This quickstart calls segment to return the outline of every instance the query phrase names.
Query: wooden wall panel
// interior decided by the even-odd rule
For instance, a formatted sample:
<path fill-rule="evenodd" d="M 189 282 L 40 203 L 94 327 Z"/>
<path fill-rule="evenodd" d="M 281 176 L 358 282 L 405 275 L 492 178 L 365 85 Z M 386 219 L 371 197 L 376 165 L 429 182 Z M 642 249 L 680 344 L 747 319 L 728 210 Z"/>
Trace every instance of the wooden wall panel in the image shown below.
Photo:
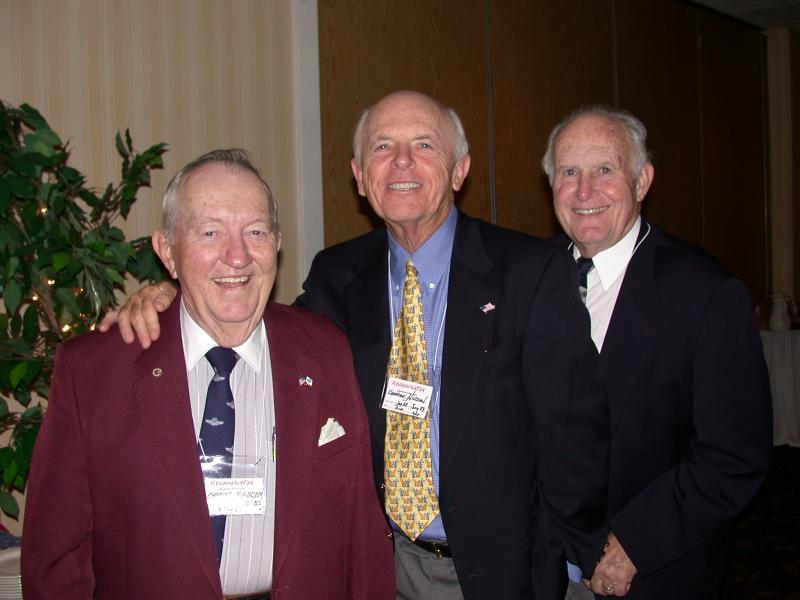
<path fill-rule="evenodd" d="M 643 121 L 648 130 L 648 145 L 652 152 L 655 169 L 655 179 L 644 205 L 644 216 L 668 232 L 699 245 L 703 243 L 703 220 L 700 113 L 696 19 L 696 9 L 680 2 L 642 2 L 638 0 L 615 0 L 619 106 L 631 112 Z"/>
<path fill-rule="evenodd" d="M 645 205 L 645 216 L 675 235 L 706 247 L 746 281 L 755 300 L 764 296 L 766 285 L 763 78 L 760 33 L 755 29 L 686 2 L 622 0 L 535 2 L 527 0 L 461 0 L 457 11 L 448 0 L 413 0 L 400 6 L 386 0 L 319 0 L 323 167 L 326 246 L 360 234 L 376 224 L 365 201 L 357 197 L 349 166 L 352 127 L 360 111 L 390 90 L 417 88 L 455 107 L 462 116 L 471 142 L 472 171 L 459 200 L 466 212 L 508 227 L 547 237 L 558 230 L 551 207 L 551 193 L 539 165 L 549 131 L 567 113 L 587 103 L 615 103 L 639 116 L 648 128 L 657 176 Z"/>
<path fill-rule="evenodd" d="M 484 32 L 485 8 L 484 0 L 460 0 L 457 11 L 450 0 L 412 0 L 401 3 L 354 0 L 319 0 L 320 72 L 320 89 L 322 122 L 323 184 L 326 246 L 348 239 L 371 229 L 377 222 L 365 199 L 358 197 L 350 166 L 353 127 L 362 110 L 390 92 L 402 89 L 413 89 L 426 93 L 455 108 L 462 118 L 471 146 L 472 167 L 467 183 L 456 200 L 471 215 L 488 218 L 491 213 L 489 202 L 489 154 Z"/>
<path fill-rule="evenodd" d="M 612 14 L 610 0 L 593 2 L 569 1 L 548 3 L 515 0 L 492 2 L 491 21 L 493 97 L 494 103 L 493 117 L 495 136 L 496 211 L 498 224 L 542 236 L 549 236 L 559 230 L 552 208 L 550 188 L 540 168 L 540 163 L 550 130 L 565 114 L 587 103 L 613 103 Z"/>
<path fill-rule="evenodd" d="M 709 11 L 699 11 L 699 30 L 701 38 L 700 62 L 703 151 L 702 164 L 704 197 L 704 246 L 747 285 L 754 302 L 760 302 L 767 295 L 766 185 L 765 174 L 764 109 L 762 63 L 763 37 L 757 29 Z"/>
<path fill-rule="evenodd" d="M 792 133 L 793 144 L 792 151 L 792 183 L 791 204 L 793 208 L 793 237 L 794 243 L 792 248 L 787 248 L 786 252 L 794 252 L 794 301 L 800 301 L 800 32 L 790 31 L 790 68 L 791 86 L 790 93 L 791 97 Z"/>

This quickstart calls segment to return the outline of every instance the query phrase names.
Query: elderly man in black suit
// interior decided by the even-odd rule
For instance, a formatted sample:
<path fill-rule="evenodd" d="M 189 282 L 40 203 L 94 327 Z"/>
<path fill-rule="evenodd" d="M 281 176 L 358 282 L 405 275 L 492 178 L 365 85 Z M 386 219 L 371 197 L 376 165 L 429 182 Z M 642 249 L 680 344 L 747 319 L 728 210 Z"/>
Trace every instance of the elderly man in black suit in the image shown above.
<path fill-rule="evenodd" d="M 296 304 L 329 317 L 347 333 L 372 431 L 374 475 L 395 531 L 395 560 L 399 599 L 562 599 L 566 585 L 562 576 L 564 555 L 590 571 L 603 543 L 608 420 L 602 386 L 595 375 L 596 354 L 589 338 L 589 319 L 571 283 L 575 271 L 567 256 L 551 244 L 468 217 L 454 206 L 454 197 L 469 172 L 470 159 L 464 128 L 455 112 L 423 94 L 407 91 L 390 94 L 363 113 L 355 131 L 352 168 L 359 190 L 387 226 L 318 253 Z M 423 333 L 423 382 L 422 420 L 405 431 L 421 447 L 420 478 L 396 470 L 395 419 L 384 402 L 403 390 L 387 377 L 387 360 L 395 354 L 400 319 L 412 303 Z M 142 306 L 137 296 L 121 327 L 130 342 L 135 338 L 126 319 L 130 318 L 144 344 L 158 331 L 151 290 Z M 397 506 L 412 506 L 414 523 L 409 525 Z M 170 298 L 156 298 L 161 309 Z"/>
<path fill-rule="evenodd" d="M 771 411 L 767 376 L 752 306 L 743 284 L 725 271 L 708 253 L 667 235 L 639 216 L 655 171 L 647 155 L 645 126 L 628 112 L 593 106 L 570 115 L 552 131 L 542 165 L 553 188 L 555 211 L 565 233 L 560 244 L 578 263 L 581 291 L 591 318 L 592 337 L 600 354 L 601 368 L 607 381 L 611 440 L 607 547 L 588 584 L 595 594 L 654 600 L 710 600 L 727 597 L 727 549 L 730 523 L 752 498 L 762 482 L 771 457 Z M 571 597 L 594 597 L 587 589 L 571 583 Z"/>

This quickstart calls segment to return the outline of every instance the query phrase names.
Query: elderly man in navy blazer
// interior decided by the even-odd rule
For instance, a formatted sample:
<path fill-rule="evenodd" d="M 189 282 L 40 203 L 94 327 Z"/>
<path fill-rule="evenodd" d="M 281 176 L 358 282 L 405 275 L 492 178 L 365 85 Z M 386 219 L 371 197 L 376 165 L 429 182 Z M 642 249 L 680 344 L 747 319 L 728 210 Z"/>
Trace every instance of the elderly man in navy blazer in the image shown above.
<path fill-rule="evenodd" d="M 727 598 L 727 552 L 731 520 L 745 507 L 762 484 L 771 456 L 771 413 L 768 381 L 752 305 L 743 284 L 724 270 L 710 254 L 666 234 L 640 217 L 642 203 L 653 180 L 654 168 L 647 155 L 645 126 L 629 112 L 593 106 L 570 115 L 552 131 L 543 164 L 553 189 L 555 211 L 566 235 L 561 238 L 561 247 L 577 260 L 583 280 L 577 283 L 591 317 L 592 333 L 608 388 L 611 442 L 607 547 L 589 583 L 594 594 L 652 600 L 712 600 Z M 571 585 L 572 597 L 585 597 L 579 584 Z"/>
<path fill-rule="evenodd" d="M 58 351 L 48 410 L 33 457 L 24 527 L 23 586 L 26 600 L 80 599 L 137 600 L 165 599 L 386 600 L 394 597 L 391 538 L 372 483 L 368 424 L 345 335 L 326 319 L 298 309 L 267 303 L 275 278 L 280 241 L 276 206 L 266 183 L 241 150 L 219 150 L 206 154 L 180 170 L 165 192 L 165 228 L 153 234 L 154 247 L 172 276 L 181 282 L 181 298 L 162 317 L 162 337 L 147 349 L 123 343 L 118 334 L 87 334 L 63 345 Z"/>

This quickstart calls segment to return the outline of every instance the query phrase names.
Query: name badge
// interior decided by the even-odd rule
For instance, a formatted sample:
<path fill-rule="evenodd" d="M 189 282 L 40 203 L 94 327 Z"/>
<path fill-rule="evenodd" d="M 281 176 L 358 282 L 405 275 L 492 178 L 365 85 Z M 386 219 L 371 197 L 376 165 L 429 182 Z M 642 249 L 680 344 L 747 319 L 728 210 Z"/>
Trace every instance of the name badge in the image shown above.
<path fill-rule="evenodd" d="M 207 504 L 210 516 L 223 515 L 264 515 L 266 508 L 266 499 L 264 479 L 260 477 L 246 478 L 233 477 L 235 478 L 204 478 Z"/>
<path fill-rule="evenodd" d="M 431 386 L 419 383 L 412 382 L 390 376 L 387 381 L 382 408 L 418 418 L 426 418 L 433 390 Z"/>

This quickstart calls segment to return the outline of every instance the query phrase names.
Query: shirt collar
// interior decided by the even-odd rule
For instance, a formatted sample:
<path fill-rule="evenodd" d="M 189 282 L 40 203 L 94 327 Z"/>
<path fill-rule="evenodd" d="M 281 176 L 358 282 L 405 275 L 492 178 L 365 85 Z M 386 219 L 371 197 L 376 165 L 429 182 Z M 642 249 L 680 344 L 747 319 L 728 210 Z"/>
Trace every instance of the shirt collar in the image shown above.
<path fill-rule="evenodd" d="M 415 253 L 411 254 L 394 239 L 391 232 L 387 230 L 389 247 L 390 276 L 392 282 L 403 282 L 405 278 L 405 264 L 410 258 L 417 269 L 421 284 L 437 284 L 449 270 L 451 256 L 457 220 L 457 211 L 453 205 L 450 213 L 444 222 L 433 234 Z"/>
<path fill-rule="evenodd" d="M 191 318 L 181 297 L 180 313 L 182 341 L 187 372 L 194 368 L 210 349 L 218 345 L 204 329 Z M 259 324 L 244 343 L 232 349 L 256 372 L 260 372 L 261 366 L 265 363 L 266 339 L 266 330 L 262 319 Z"/>
<path fill-rule="evenodd" d="M 598 253 L 592 258 L 594 266 L 603 288 L 607 290 L 625 270 L 634 252 L 641 225 L 641 217 L 639 216 L 629 231 L 624 237 L 611 247 Z M 573 258 L 577 259 L 580 255 L 577 245 L 572 244 Z"/>

